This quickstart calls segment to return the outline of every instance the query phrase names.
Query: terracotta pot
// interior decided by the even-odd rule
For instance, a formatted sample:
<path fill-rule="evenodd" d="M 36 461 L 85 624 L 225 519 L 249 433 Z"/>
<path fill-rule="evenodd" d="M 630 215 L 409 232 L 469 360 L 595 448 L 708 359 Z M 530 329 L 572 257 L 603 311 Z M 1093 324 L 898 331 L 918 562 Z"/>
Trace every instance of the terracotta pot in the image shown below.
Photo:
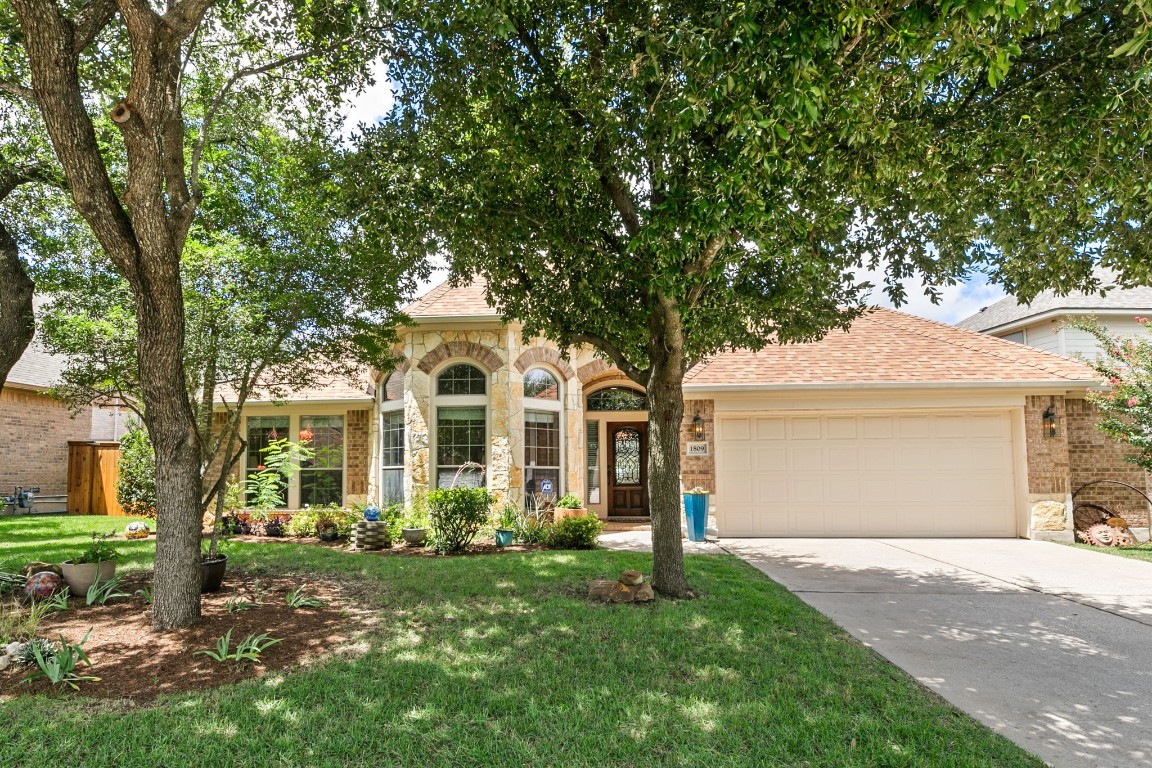
<path fill-rule="evenodd" d="M 228 559 L 226 555 L 217 555 L 216 560 L 202 560 L 201 567 L 201 593 L 208 593 L 220 591 L 225 573 Z"/>
<path fill-rule="evenodd" d="M 427 538 L 427 529 L 423 528 L 402 528 L 402 535 L 407 545 L 412 546 L 423 546 Z"/>
<path fill-rule="evenodd" d="M 587 515 L 589 511 L 585 508 L 560 508 L 558 507 L 553 509 L 553 521 L 558 522 L 563 519 L 569 517 L 575 517 Z"/>
<path fill-rule="evenodd" d="M 98 577 L 100 581 L 109 581 L 115 576 L 116 562 L 114 560 L 91 563 L 76 564 L 69 560 L 61 564 L 63 578 L 68 586 L 71 594 L 75 596 L 86 596 L 88 590 Z"/>

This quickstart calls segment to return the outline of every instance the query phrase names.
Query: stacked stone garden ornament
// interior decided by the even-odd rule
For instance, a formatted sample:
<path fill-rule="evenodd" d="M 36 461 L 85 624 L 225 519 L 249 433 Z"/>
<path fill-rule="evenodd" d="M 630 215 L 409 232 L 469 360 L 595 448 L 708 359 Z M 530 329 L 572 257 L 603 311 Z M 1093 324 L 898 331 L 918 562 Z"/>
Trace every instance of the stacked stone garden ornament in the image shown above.
<path fill-rule="evenodd" d="M 636 570 L 624 570 L 617 581 L 605 580 L 598 580 L 591 583 L 589 590 L 589 599 L 605 602 L 616 603 L 630 603 L 649 602 L 654 599 L 654 591 L 641 572 Z"/>
<path fill-rule="evenodd" d="M 391 541 L 385 524 L 378 521 L 363 520 L 354 525 L 350 539 L 350 549 L 357 550 L 379 550 L 391 547 Z"/>

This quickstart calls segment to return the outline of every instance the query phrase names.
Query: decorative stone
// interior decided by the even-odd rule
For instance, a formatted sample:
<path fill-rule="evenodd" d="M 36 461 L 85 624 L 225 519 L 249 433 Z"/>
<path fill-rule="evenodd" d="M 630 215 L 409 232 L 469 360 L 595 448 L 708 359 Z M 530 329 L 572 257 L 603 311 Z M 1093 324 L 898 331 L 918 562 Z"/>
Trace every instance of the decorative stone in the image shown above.
<path fill-rule="evenodd" d="M 650 583 L 643 583 L 636 585 L 627 585 L 618 581 L 598 580 L 592 582 L 589 589 L 589 599 L 604 602 L 623 604 L 642 602 L 651 602 L 654 598 L 654 591 Z"/>
<path fill-rule="evenodd" d="M 26 596 L 32 600 L 43 600 L 49 598 L 54 594 L 64 588 L 64 579 L 59 575 L 49 571 L 43 571 L 29 576 L 25 584 L 24 591 Z"/>
<path fill-rule="evenodd" d="M 620 573 L 619 583 L 626 585 L 633 586 L 639 585 L 644 583 L 644 576 L 639 570 L 626 570 Z"/>
<path fill-rule="evenodd" d="M 19 642 L 11 642 L 4 648 L 4 653 L 9 656 L 14 655 L 21 649 L 23 643 Z"/>
<path fill-rule="evenodd" d="M 1040 531 L 1063 531 L 1067 528 L 1065 503 L 1050 500 L 1036 502 L 1032 506 L 1032 529 Z"/>
<path fill-rule="evenodd" d="M 596 580 L 591 583 L 588 595 L 589 599 L 605 602 L 609 601 L 612 594 L 619 582 L 608 580 Z"/>
<path fill-rule="evenodd" d="M 8 655 L 2 655 L 0 658 L 0 672 L 6 669 L 12 664 L 12 656 Z"/>
<path fill-rule="evenodd" d="M 637 587 L 634 591 L 633 602 L 649 602 L 654 600 L 654 589 L 650 583 L 645 582 Z"/>
<path fill-rule="evenodd" d="M 20 571 L 22 575 L 30 576 L 36 573 L 47 572 L 55 573 L 57 575 L 62 576 L 62 570 L 60 565 L 37 561 L 28 563 L 21 567 Z"/>

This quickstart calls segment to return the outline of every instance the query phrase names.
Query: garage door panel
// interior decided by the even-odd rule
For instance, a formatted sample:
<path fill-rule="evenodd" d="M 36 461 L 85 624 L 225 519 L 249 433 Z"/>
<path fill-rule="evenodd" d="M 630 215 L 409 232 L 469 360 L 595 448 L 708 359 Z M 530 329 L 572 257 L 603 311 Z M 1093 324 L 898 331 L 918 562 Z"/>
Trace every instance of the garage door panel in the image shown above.
<path fill-rule="evenodd" d="M 1015 532 L 1014 444 L 1010 412 L 952 412 L 784 415 L 722 418 L 718 437 L 718 499 L 722 535 L 807 536 L 1012 536 Z"/>

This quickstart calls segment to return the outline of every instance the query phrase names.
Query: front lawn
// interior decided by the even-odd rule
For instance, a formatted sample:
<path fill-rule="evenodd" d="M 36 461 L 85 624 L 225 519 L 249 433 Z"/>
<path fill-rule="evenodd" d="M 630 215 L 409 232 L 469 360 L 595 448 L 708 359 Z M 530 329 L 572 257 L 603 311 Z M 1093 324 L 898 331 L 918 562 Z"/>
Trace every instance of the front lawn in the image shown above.
<path fill-rule="evenodd" d="M 1080 543 L 1068 544 L 1068 545 L 1077 548 L 1145 561 L 1152 562 L 1152 543 L 1141 543 L 1127 547 L 1101 547 Z"/>
<path fill-rule="evenodd" d="M 614 577 L 626 567 L 650 571 L 650 556 L 635 553 L 542 551 L 456 558 L 402 558 L 348 553 L 299 544 L 237 543 L 230 548 L 231 568 L 267 573 L 335 577 L 351 585 L 375 621 L 351 647 L 312 667 L 216 689 L 162 697 L 149 707 L 61 695 L 13 697 L 0 702 L 0 755 L 4 766 L 378 766 L 546 766 L 1042 766 L 1039 761 L 946 704 L 749 566 L 729 556 L 689 556 L 691 583 L 705 594 L 698 600 L 637 607 L 591 604 L 583 597 L 589 579 Z M 0 522 L 0 563 L 71 552 L 95 525 L 94 518 L 2 518 Z M 152 543 L 126 544 L 130 568 L 143 566 Z M 104 531 L 127 521 L 106 518 L 96 528 Z"/>

